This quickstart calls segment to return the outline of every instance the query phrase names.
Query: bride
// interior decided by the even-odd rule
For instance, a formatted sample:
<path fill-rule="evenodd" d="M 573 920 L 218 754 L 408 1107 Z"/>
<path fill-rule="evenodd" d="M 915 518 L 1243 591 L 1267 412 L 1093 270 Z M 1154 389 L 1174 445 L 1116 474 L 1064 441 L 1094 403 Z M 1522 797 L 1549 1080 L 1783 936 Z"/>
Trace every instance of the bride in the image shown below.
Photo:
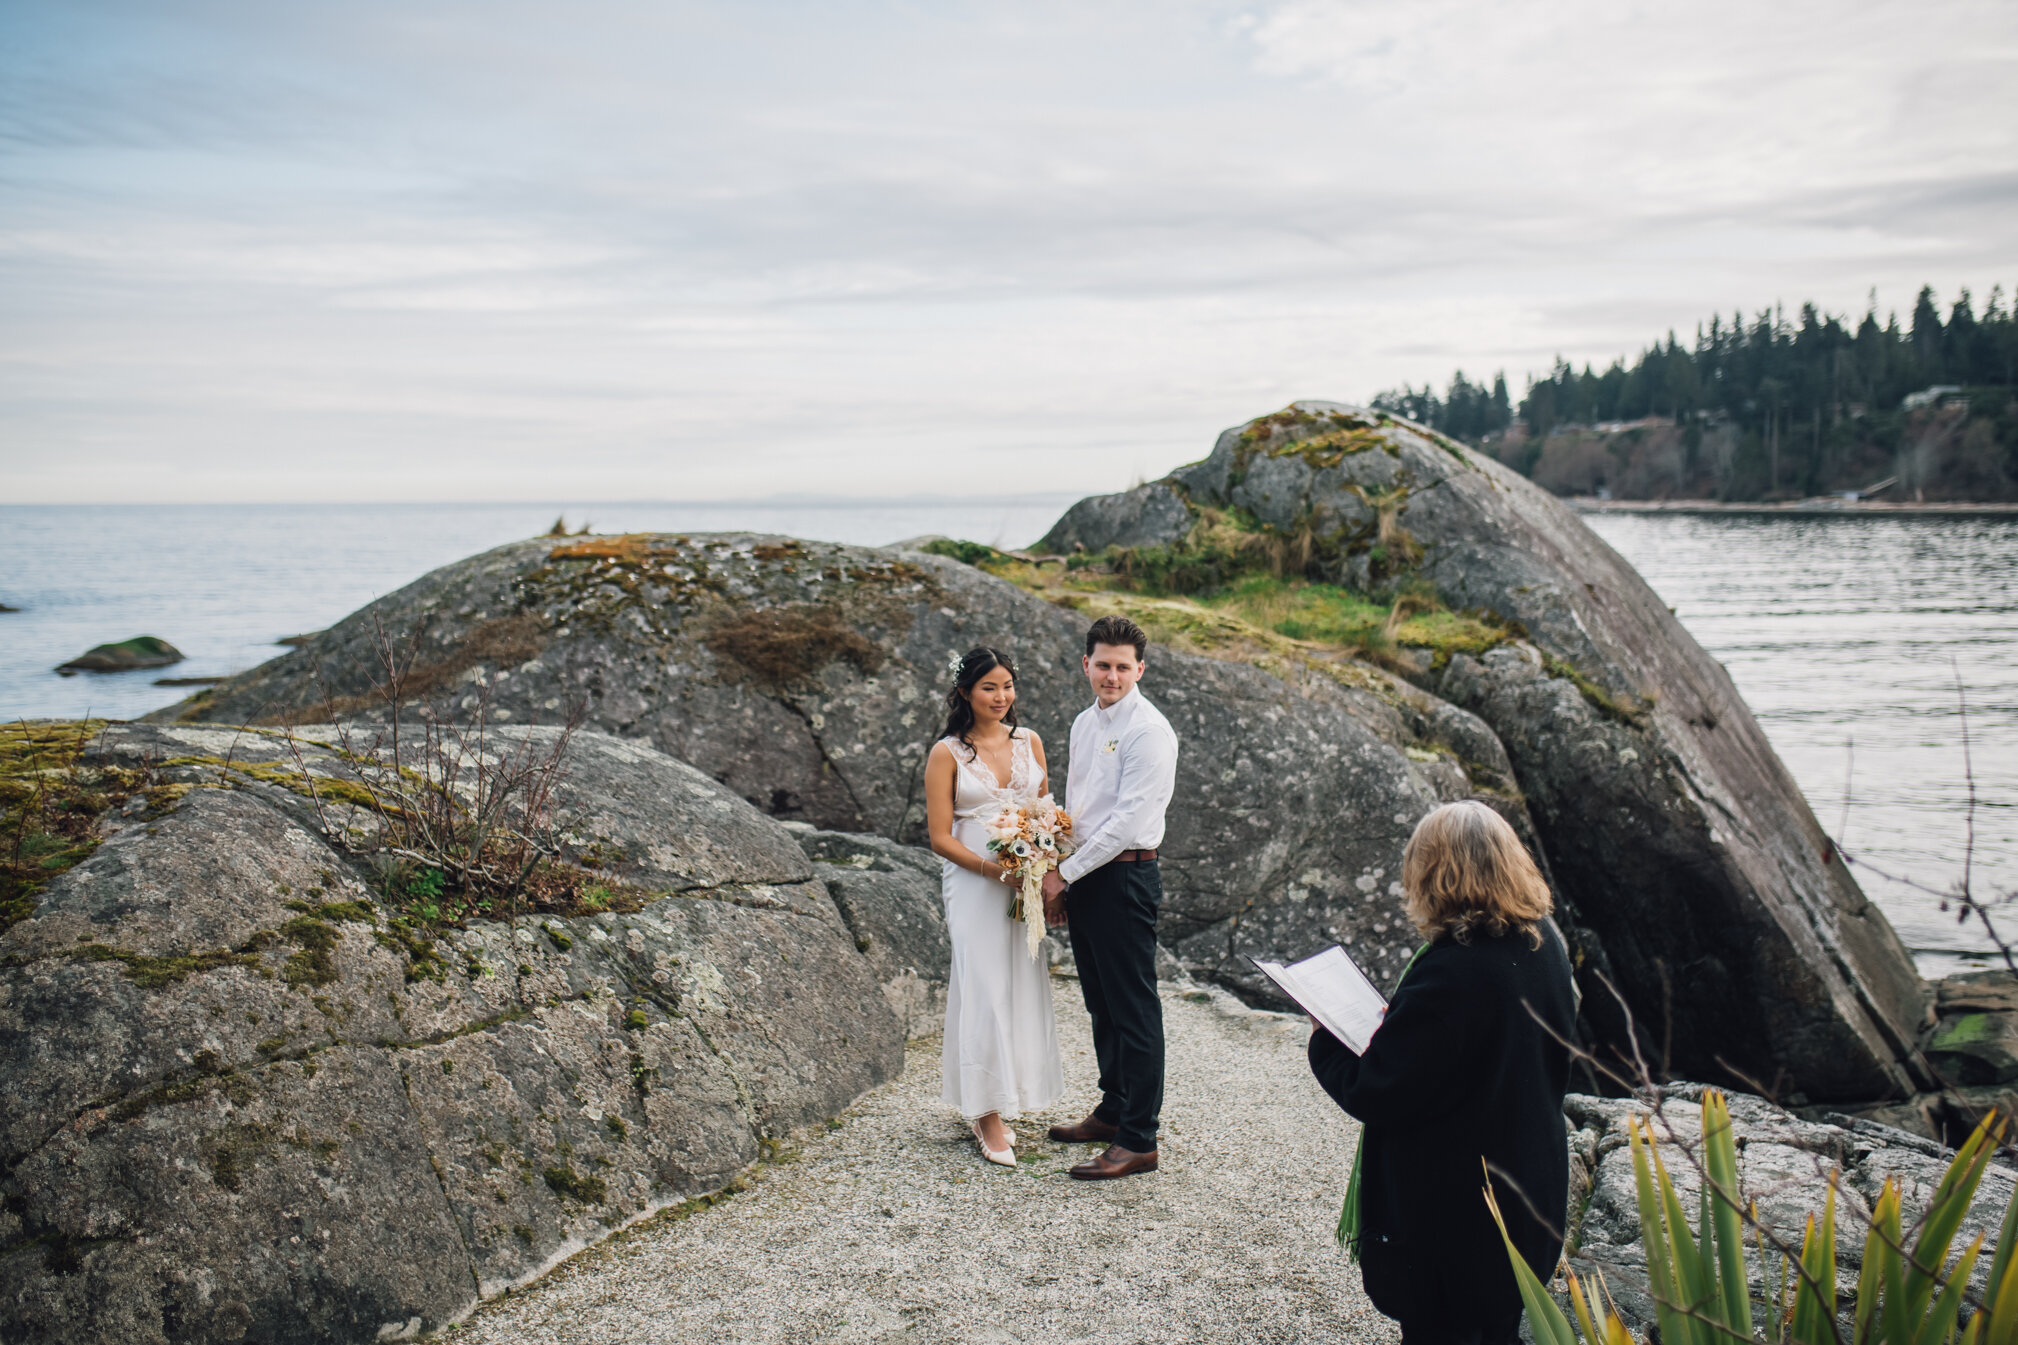
<path fill-rule="evenodd" d="M 1015 880 L 986 855 L 987 821 L 1003 808 L 1033 801 L 1049 791 L 1044 749 L 1036 734 L 1015 724 L 1015 671 L 1001 652 L 979 646 L 953 662 L 947 725 L 926 763 L 927 818 L 931 847 L 943 859 L 943 895 L 952 950 L 943 1053 L 943 1101 L 960 1109 L 989 1161 L 1014 1166 L 1014 1136 L 1004 1122 L 1047 1107 L 1062 1095 L 1063 1081 L 1046 963 L 1025 950 L 1024 930 L 1009 914 Z"/>

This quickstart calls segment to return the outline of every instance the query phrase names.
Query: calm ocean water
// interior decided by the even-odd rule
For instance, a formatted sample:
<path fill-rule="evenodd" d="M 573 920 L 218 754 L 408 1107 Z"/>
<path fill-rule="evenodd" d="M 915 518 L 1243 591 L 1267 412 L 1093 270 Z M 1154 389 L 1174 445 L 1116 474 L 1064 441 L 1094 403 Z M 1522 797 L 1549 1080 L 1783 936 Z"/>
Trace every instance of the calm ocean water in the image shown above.
<path fill-rule="evenodd" d="M 1977 794 L 1975 884 L 2018 889 L 2018 522 L 1974 519 L 1769 518 L 1604 515 L 1588 521 L 1646 577 L 1702 643 L 1724 662 L 1825 825 L 1870 864 L 1940 889 L 1961 877 L 1967 799 L 1955 675 L 1967 690 Z M 189 656 L 167 676 L 235 673 L 277 655 L 276 638 L 320 628 L 433 568 L 503 542 L 543 532 L 558 513 L 600 531 L 746 529 L 873 545 L 936 531 L 1014 547 L 1040 537 L 1073 496 L 1000 503 L 902 501 L 835 504 L 584 504 L 532 506 L 0 506 L 0 602 L 24 610 L 0 615 L 0 717 L 144 714 L 187 693 L 153 685 L 157 672 L 58 678 L 52 667 L 100 642 L 158 634 Z M 1940 913 L 1937 900 L 1865 870 L 1859 875 L 1930 975 L 1968 965 L 1987 947 L 1981 934 Z"/>
<path fill-rule="evenodd" d="M 1977 894 L 2018 889 L 2018 519 L 1591 515 L 1585 520 L 1636 567 L 1701 643 L 1724 663 L 1825 828 L 1865 865 L 1855 871 L 1930 976 L 1979 965 L 1985 935 L 1940 911 L 1938 899 L 1879 876 L 1880 869 L 1941 890 L 1961 879 L 1969 824 L 1958 680 L 1964 693 L 1977 801 L 1971 881 Z M 2002 924 L 2018 936 L 2018 905 Z"/>

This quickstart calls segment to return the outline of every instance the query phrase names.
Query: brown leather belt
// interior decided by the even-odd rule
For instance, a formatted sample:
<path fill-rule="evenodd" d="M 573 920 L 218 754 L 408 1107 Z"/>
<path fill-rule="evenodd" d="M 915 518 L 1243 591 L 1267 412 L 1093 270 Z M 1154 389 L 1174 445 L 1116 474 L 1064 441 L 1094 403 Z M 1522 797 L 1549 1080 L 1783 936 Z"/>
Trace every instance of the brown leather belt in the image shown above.
<path fill-rule="evenodd" d="M 1112 862 L 1131 863 L 1153 861 L 1157 859 L 1157 851 L 1153 849 L 1134 849 L 1121 851 Z"/>

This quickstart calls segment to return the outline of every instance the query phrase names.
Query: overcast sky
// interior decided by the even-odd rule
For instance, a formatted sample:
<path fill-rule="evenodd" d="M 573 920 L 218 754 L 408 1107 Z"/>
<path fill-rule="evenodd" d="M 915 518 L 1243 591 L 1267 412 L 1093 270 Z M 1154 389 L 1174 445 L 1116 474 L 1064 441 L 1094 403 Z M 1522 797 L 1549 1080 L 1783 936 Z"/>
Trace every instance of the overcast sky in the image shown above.
<path fill-rule="evenodd" d="M 947 495 L 1117 489 L 1206 453 L 1217 430 L 1301 396 L 1361 400 L 1397 382 L 1544 369 L 1555 354 L 1602 362 L 1715 311 L 1816 300 L 1835 312 L 1909 308 L 1915 289 L 2018 284 L 2018 5 L 2006 0 L 1645 4 L 1621 0 L 1070 4 L 486 3 L 0 3 L 0 500 L 505 500 Z"/>

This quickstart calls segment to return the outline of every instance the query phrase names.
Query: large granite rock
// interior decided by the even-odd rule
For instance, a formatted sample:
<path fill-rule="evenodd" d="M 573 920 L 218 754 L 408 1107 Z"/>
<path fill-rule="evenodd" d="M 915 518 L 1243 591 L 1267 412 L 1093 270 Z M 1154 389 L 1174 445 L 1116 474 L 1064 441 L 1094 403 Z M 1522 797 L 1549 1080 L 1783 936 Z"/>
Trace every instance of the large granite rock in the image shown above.
<path fill-rule="evenodd" d="M 902 1067 L 903 1029 L 859 940 L 897 936 L 879 923 L 845 920 L 791 834 L 706 776 L 644 745 L 586 732 L 570 746 L 560 820 L 642 904 L 628 912 L 476 923 L 432 938 L 395 924 L 350 857 L 326 840 L 290 753 L 274 735 L 212 727 L 108 729 L 84 765 L 157 763 L 155 788 L 103 818 L 101 847 L 42 891 L 35 911 L 0 936 L 0 1338 L 13 1342 L 373 1341 L 430 1330 L 649 1210 L 723 1187 L 775 1136 L 836 1112 Z M 553 732 L 505 729 L 492 748 Z M 308 748 L 309 770 L 328 771 L 327 750 Z"/>
<path fill-rule="evenodd" d="M 1334 580 L 1372 591 L 1427 579 L 1452 609 L 1490 613 L 1523 636 L 1482 655 L 1419 660 L 1413 681 L 1489 723 L 1505 747 L 1572 919 L 1593 937 L 1582 947 L 1586 1012 L 1600 1036 L 1621 1042 L 1624 1024 L 1590 973 L 1604 970 L 1624 994 L 1652 1050 L 1670 1042 L 1675 1073 L 1775 1086 L 1796 1102 L 1901 1097 L 1933 1082 L 1914 1045 L 1927 1011 L 1927 992 L 1890 924 L 1858 888 L 1729 679 L 1633 570 L 1559 501 L 1506 467 L 1402 420 L 1333 403 L 1303 402 L 1222 434 L 1210 457 L 1132 492 L 1076 504 L 1041 545 L 1052 550 L 1177 544 L 1202 508 L 1229 510 L 1331 557 Z"/>
<path fill-rule="evenodd" d="M 1070 720 L 1090 698 L 1079 666 L 1086 620 L 972 567 L 939 556 L 744 535 L 650 536 L 514 543 L 436 572 L 348 618 L 306 645 L 163 714 L 170 719 L 290 718 L 369 707 L 381 629 L 410 666 L 406 694 L 466 712 L 487 695 L 493 714 L 517 722 L 558 717 L 578 702 L 595 728 L 645 740 L 705 771 L 765 811 L 834 831 L 873 832 L 910 845 L 923 841 L 922 765 L 944 717 L 948 657 L 983 642 L 1004 648 L 1019 666 L 1019 713 L 1047 742 L 1055 789 L 1063 790 Z M 1417 818 L 1438 802 L 1479 793 L 1528 828 L 1505 752 L 1478 717 L 1366 665 L 1259 667 L 1153 648 L 1144 689 L 1173 722 L 1183 746 L 1166 850 L 1163 937 L 1189 967 L 1265 999 L 1273 995 L 1245 954 L 1304 954 L 1338 937 L 1373 967 L 1394 972 L 1417 942 L 1399 907 L 1399 853 Z"/>

